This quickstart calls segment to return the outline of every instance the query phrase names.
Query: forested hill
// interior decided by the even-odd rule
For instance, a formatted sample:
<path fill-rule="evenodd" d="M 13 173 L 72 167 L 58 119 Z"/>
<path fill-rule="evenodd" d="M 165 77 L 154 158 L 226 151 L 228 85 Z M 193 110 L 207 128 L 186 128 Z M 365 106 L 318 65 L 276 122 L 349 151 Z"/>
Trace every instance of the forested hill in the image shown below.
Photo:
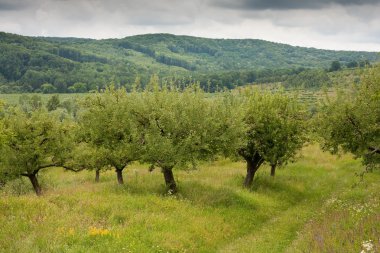
<path fill-rule="evenodd" d="M 186 36 L 178 36 L 167 34 L 153 34 L 133 36 L 120 39 L 95 40 L 89 39 L 28 37 L 0 32 L 0 93 L 40 91 L 47 92 L 84 92 L 96 89 L 112 82 L 118 85 L 130 85 L 139 77 L 142 85 L 147 83 L 151 75 L 156 74 L 164 78 L 176 78 L 176 80 L 194 79 L 201 78 L 204 82 L 207 78 L 212 85 L 219 80 L 220 76 L 225 76 L 232 79 L 225 82 L 220 82 L 223 87 L 226 82 L 236 82 L 235 85 L 241 85 L 245 82 L 253 82 L 259 77 L 292 71 L 302 68 L 316 68 L 327 69 L 333 61 L 339 61 L 342 66 L 352 66 L 379 61 L 379 53 L 367 52 L 337 51 L 298 47 L 260 40 L 248 39 L 210 39 Z"/>

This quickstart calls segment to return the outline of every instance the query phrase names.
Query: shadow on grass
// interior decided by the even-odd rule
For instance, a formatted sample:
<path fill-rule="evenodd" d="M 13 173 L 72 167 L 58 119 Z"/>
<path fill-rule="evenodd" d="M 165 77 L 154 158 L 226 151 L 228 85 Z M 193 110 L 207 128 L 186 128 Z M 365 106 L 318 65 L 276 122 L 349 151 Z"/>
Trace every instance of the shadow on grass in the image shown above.
<path fill-rule="evenodd" d="M 295 205 L 309 198 L 313 193 L 308 191 L 306 186 L 307 182 L 303 181 L 295 182 L 287 177 L 272 178 L 261 173 L 256 176 L 252 186 L 248 191 L 244 191 L 242 175 L 233 177 L 227 187 L 217 187 L 207 184 L 203 184 L 194 180 L 186 180 L 178 182 L 178 194 L 171 196 L 168 192 L 166 187 L 163 182 L 161 173 L 154 173 L 139 177 L 132 177 L 126 178 L 124 185 L 108 184 L 106 190 L 116 194 L 127 194 L 139 196 L 150 196 L 154 195 L 163 197 L 173 197 L 182 200 L 189 201 L 195 205 L 219 208 L 231 208 L 248 209 L 253 210 L 262 205 L 266 205 L 265 203 L 261 203 L 249 192 L 267 196 L 280 204 L 291 205 Z"/>
<path fill-rule="evenodd" d="M 170 195 L 162 181 L 158 180 L 145 180 L 146 183 L 130 181 L 123 185 L 110 185 L 106 188 L 110 191 L 117 194 L 127 194 L 139 196 L 149 196 L 154 195 L 164 197 L 168 197 L 180 200 L 190 201 L 192 204 L 209 207 L 216 207 L 250 209 L 252 210 L 256 208 L 257 204 L 251 199 L 239 194 L 232 189 L 225 187 L 217 188 L 209 185 L 205 185 L 194 181 L 181 181 L 178 185 L 178 192 L 174 195 Z"/>
<path fill-rule="evenodd" d="M 307 182 L 303 182 L 297 187 L 296 185 L 292 185 L 290 181 L 286 182 L 286 178 L 274 178 L 264 175 L 258 174 L 254 180 L 253 185 L 248 189 L 252 192 L 260 194 L 265 194 L 277 199 L 283 202 L 287 202 L 291 204 L 296 204 L 308 198 L 312 193 L 307 191 L 304 184 Z M 299 189 L 303 188 L 304 190 Z"/>
<path fill-rule="evenodd" d="M 252 199 L 244 196 L 233 190 L 229 188 L 224 187 L 216 188 L 208 185 L 204 185 L 197 182 L 192 181 L 190 182 L 183 182 L 180 194 L 181 198 L 188 200 L 195 204 L 202 206 L 214 207 L 219 208 L 221 207 L 226 208 L 236 208 L 253 210 L 257 208 L 258 204 Z"/>

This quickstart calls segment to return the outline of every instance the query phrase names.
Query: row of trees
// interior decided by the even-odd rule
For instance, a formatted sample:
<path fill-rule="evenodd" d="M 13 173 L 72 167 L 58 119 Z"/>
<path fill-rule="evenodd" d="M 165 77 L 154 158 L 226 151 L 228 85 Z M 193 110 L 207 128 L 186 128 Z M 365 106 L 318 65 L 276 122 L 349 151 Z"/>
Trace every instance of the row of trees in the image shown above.
<path fill-rule="evenodd" d="M 252 184 L 255 173 L 265 161 L 272 166 L 272 176 L 277 165 L 281 165 L 290 159 L 305 141 L 305 112 L 295 99 L 281 94 L 272 94 L 266 91 L 248 89 L 234 93 L 222 93 L 210 98 L 196 85 L 183 91 L 172 88 L 161 88 L 153 85 L 144 91 L 128 93 L 121 89 L 109 88 L 103 93 L 87 97 L 83 102 L 78 117 L 62 116 L 62 110 L 48 112 L 44 107 L 16 107 L 7 109 L 2 121 L 2 134 L 4 138 L 1 155 L 1 180 L 5 181 L 16 177 L 25 176 L 30 179 L 37 194 L 42 194 L 36 176 L 41 169 L 53 167 L 63 167 L 69 170 L 78 171 L 84 169 L 95 170 L 98 179 L 100 169 L 115 169 L 119 184 L 124 182 L 122 171 L 134 161 L 150 164 L 150 169 L 158 168 L 162 171 L 166 185 L 171 192 L 177 192 L 177 187 L 173 173 L 174 169 L 193 167 L 200 161 L 214 159 L 222 156 L 234 158 L 243 157 L 247 163 L 247 173 L 244 185 L 248 187 Z"/>
<path fill-rule="evenodd" d="M 36 176 L 40 170 L 55 167 L 62 167 L 68 170 L 79 171 L 85 169 L 94 170 L 98 179 L 100 170 L 115 169 L 119 185 L 124 183 L 123 170 L 133 162 L 149 163 L 151 170 L 158 168 L 162 171 L 167 188 L 173 193 L 178 191 L 173 171 L 179 169 L 195 167 L 199 161 L 212 160 L 222 156 L 236 159 L 243 158 L 246 162 L 248 170 L 243 184 L 248 188 L 252 185 L 255 174 L 262 164 L 266 163 L 271 166 L 271 175 L 275 175 L 276 167 L 290 161 L 307 140 L 307 129 L 313 129 L 318 133 L 323 148 L 333 153 L 338 152 L 341 148 L 363 158 L 364 164 L 371 168 L 377 167 L 380 160 L 380 113 L 379 109 L 380 93 L 380 78 L 378 69 L 372 69 L 359 86 L 355 86 L 348 94 L 339 93 L 322 105 L 315 119 L 309 121 L 309 114 L 296 99 L 280 92 L 272 93 L 268 91 L 255 89 L 244 89 L 220 93 L 211 97 L 195 85 L 181 91 L 173 87 L 159 87 L 157 82 L 153 82 L 143 91 L 134 91 L 128 94 L 124 89 L 107 88 L 105 92 L 89 96 L 82 102 L 80 110 L 75 110 L 75 117 L 56 109 L 60 106 L 49 106 L 50 112 L 41 106 L 1 107 L 0 136 L 1 141 L 0 170 L 0 181 L 3 183 L 14 178 L 24 176 L 29 178 L 37 194 L 42 193 Z M 52 101 L 55 105 L 60 103 Z"/>

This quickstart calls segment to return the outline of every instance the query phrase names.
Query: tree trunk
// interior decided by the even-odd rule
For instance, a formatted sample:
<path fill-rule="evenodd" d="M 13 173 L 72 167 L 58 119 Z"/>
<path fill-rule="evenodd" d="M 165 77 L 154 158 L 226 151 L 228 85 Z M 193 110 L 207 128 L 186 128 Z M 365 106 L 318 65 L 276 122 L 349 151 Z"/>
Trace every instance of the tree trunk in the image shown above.
<path fill-rule="evenodd" d="M 96 170 L 95 182 L 99 182 L 100 178 L 100 170 Z"/>
<path fill-rule="evenodd" d="M 176 184 L 172 170 L 172 167 L 168 167 L 166 168 L 162 168 L 162 170 L 164 177 L 166 185 L 171 192 L 171 193 L 175 193 L 177 192 L 177 188 Z"/>
<path fill-rule="evenodd" d="M 118 184 L 124 184 L 123 175 L 122 173 L 123 169 L 116 169 Z"/>
<path fill-rule="evenodd" d="M 34 189 L 37 196 L 40 196 L 42 193 L 42 191 L 37 178 L 36 175 L 36 173 L 31 173 L 33 174 L 28 174 L 27 176 L 30 180 L 32 184 Z"/>
<path fill-rule="evenodd" d="M 247 173 L 246 177 L 244 181 L 244 186 L 247 188 L 251 187 L 253 182 L 254 177 L 256 172 L 264 161 L 264 160 L 260 155 L 256 153 L 253 157 L 249 158 L 246 158 L 247 166 Z"/>
<path fill-rule="evenodd" d="M 244 186 L 248 188 L 249 187 L 252 185 L 254 176 L 257 170 L 252 160 L 246 160 L 247 166 L 247 173 L 244 182 Z"/>
<path fill-rule="evenodd" d="M 271 174 L 270 174 L 273 178 L 275 175 L 276 165 L 274 164 L 272 164 L 271 167 Z"/>

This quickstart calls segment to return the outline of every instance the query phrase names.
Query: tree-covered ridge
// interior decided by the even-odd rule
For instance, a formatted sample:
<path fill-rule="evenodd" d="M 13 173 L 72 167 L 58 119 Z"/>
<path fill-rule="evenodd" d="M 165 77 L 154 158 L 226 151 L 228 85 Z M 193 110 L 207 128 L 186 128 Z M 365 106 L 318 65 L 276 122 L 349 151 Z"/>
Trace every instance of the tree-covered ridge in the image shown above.
<path fill-rule="evenodd" d="M 118 39 L 95 40 L 91 39 L 29 37 L 5 33 L 0 33 L 0 92 L 84 92 L 101 88 L 112 81 L 115 85 L 130 87 L 138 76 L 143 87 L 149 82 L 150 75 L 157 74 L 162 78 L 171 79 L 185 83 L 197 80 L 203 82 L 203 88 L 209 82 L 212 89 L 226 87 L 230 88 L 274 76 L 289 75 L 301 68 L 329 68 L 332 62 L 337 61 L 343 66 L 354 67 L 379 60 L 378 54 L 371 52 L 360 52 L 321 50 L 312 48 L 295 47 L 283 44 L 251 39 L 211 39 L 165 34 L 151 34 L 134 36 Z"/>
<path fill-rule="evenodd" d="M 255 39 L 212 39 L 184 36 L 177 36 L 169 34 L 148 34 L 129 37 L 119 40 L 115 40 L 121 45 L 127 43 L 131 45 L 136 45 L 149 51 L 149 55 L 162 55 L 176 57 L 180 56 L 184 57 L 202 71 L 211 71 L 230 70 L 245 69 L 278 68 L 313 67 L 328 68 L 332 61 L 337 60 L 347 65 L 350 62 L 364 60 L 375 61 L 379 58 L 374 53 L 368 52 L 357 52 L 343 51 L 323 50 L 312 48 L 297 47 L 284 44 Z"/>

